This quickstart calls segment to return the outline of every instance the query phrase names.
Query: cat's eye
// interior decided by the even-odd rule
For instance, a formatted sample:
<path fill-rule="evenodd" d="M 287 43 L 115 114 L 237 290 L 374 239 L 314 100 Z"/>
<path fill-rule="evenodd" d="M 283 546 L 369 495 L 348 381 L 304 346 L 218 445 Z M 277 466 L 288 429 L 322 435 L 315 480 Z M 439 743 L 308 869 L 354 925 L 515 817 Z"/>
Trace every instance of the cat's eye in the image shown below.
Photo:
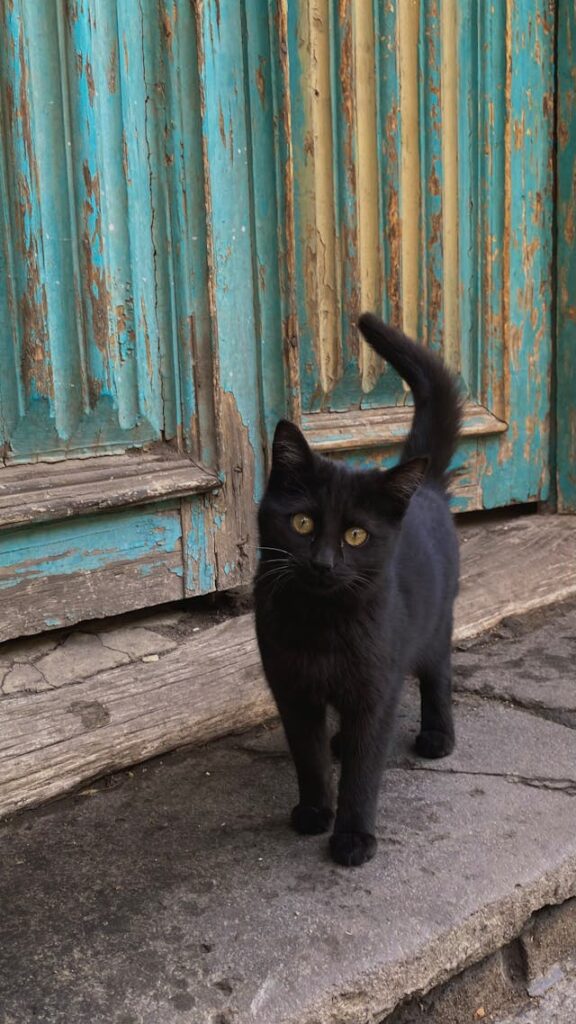
<path fill-rule="evenodd" d="M 367 531 L 360 527 L 353 527 L 346 530 L 344 534 L 344 539 L 349 546 L 359 546 L 365 543 L 368 537 Z"/>
<path fill-rule="evenodd" d="M 294 530 L 301 535 L 307 535 L 312 533 L 314 528 L 314 520 L 309 516 L 302 513 L 297 513 L 291 517 L 291 523 Z"/>

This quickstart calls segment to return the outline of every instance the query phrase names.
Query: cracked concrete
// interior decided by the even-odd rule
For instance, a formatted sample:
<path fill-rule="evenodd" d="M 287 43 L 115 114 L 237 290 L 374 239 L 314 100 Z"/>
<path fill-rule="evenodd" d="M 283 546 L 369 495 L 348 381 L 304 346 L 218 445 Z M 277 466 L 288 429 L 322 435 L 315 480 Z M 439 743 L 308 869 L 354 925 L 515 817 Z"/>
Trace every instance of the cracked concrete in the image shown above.
<path fill-rule="evenodd" d="M 572 602 L 559 608 L 552 616 L 543 609 L 525 616 L 504 621 L 492 636 L 482 638 L 454 653 L 454 677 L 456 689 L 462 692 L 474 693 L 503 701 L 573 728 L 576 727 L 576 681 L 574 671 L 576 651 L 576 605 Z"/>
<path fill-rule="evenodd" d="M 145 626 L 128 624 L 114 627 L 105 626 L 84 631 L 80 629 L 58 633 L 49 638 L 41 637 L 23 640 L 4 645 L 0 658 L 0 698 L 30 692 L 34 693 L 69 685 L 120 665 L 161 655 L 177 648 L 177 641 Z M 177 624 L 179 615 L 172 613 L 171 622 Z"/>
<path fill-rule="evenodd" d="M 485 1024 L 489 1021 L 499 1024 L 572 1024 L 576 1019 L 576 957 L 568 957 L 555 967 L 549 978 L 550 985 L 540 993 L 534 993 L 534 997 L 524 1003 L 515 1013 L 502 1016 L 492 1016 L 485 1018 Z"/>
<path fill-rule="evenodd" d="M 410 683 L 401 707 L 396 745 L 381 791 L 377 858 L 357 871 L 336 867 L 326 857 L 326 837 L 298 837 L 286 823 L 295 795 L 293 771 L 280 728 L 266 728 L 158 759 L 132 771 L 119 773 L 59 802 L 0 822 L 0 1006 L 8 1024 L 199 1024 L 378 1024 L 408 995 L 419 996 L 498 950 L 520 933 L 533 912 L 576 895 L 576 731 L 539 714 L 512 706 L 499 694 L 489 699 L 474 692 L 460 692 L 456 698 L 457 750 L 448 760 L 431 763 L 415 758 L 410 749 L 418 724 L 418 690 Z M 495 671 L 494 647 L 530 638 L 544 625 L 553 650 L 569 634 L 565 609 L 513 636 L 497 637 L 460 653 L 479 662 L 473 672 Z M 526 656 L 547 687 L 547 648 L 533 644 Z M 74 714 L 94 716 L 100 711 L 87 700 Z"/>

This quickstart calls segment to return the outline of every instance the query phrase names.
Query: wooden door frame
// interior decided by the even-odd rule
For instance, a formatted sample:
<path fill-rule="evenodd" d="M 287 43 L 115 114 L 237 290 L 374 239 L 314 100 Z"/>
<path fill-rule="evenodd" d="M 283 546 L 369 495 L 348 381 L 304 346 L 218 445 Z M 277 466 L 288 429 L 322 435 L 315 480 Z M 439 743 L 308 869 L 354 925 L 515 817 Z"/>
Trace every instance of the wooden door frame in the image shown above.
<path fill-rule="evenodd" d="M 576 63 L 576 0 L 557 0 L 556 150 L 555 273 L 556 322 L 555 327 L 555 402 L 556 420 L 552 454 L 555 464 L 556 500 L 558 511 L 576 513 L 576 80 L 573 73 Z"/>

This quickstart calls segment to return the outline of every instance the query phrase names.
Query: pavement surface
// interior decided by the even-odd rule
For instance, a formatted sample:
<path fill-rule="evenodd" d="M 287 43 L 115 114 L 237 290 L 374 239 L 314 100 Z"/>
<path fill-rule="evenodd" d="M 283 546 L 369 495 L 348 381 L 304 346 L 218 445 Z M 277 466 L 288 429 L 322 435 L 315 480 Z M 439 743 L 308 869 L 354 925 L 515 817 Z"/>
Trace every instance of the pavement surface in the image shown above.
<path fill-rule="evenodd" d="M 457 751 L 443 762 L 424 762 L 410 752 L 418 720 L 416 686 L 407 684 L 394 754 L 382 788 L 376 859 L 358 870 L 339 868 L 326 859 L 326 837 L 300 838 L 289 830 L 286 818 L 296 796 L 293 775 L 280 728 L 263 729 L 171 755 L 110 777 L 70 797 L 0 822 L 0 1024 L 319 1024 L 377 1024 L 407 996 L 426 992 L 514 939 L 534 912 L 576 895 L 576 734 L 573 728 L 576 608 L 568 606 L 502 623 L 496 636 L 463 645 L 455 654 Z M 502 1017 L 500 1024 L 573 1021 L 573 971 L 567 967 L 548 991 L 550 1017 Z"/>

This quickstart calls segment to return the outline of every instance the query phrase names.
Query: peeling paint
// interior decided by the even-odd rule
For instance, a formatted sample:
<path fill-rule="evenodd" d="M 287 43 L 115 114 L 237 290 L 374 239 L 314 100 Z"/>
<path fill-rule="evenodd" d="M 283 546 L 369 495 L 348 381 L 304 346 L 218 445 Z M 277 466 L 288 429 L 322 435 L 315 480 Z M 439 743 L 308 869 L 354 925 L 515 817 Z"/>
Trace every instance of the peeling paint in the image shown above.
<path fill-rule="evenodd" d="M 266 90 L 264 70 L 265 64 L 264 58 L 261 56 L 259 59 L 259 63 L 255 73 L 256 83 L 261 104 L 264 105 L 266 97 Z"/>

